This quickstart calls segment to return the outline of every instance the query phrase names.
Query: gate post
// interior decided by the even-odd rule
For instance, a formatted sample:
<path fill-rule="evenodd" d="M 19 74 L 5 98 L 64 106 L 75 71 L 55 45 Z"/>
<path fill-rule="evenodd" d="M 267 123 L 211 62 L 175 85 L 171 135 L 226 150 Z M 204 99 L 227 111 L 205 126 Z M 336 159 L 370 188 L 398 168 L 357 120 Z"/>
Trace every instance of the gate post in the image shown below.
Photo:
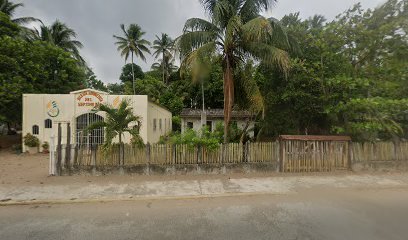
<path fill-rule="evenodd" d="M 281 137 L 279 140 L 279 155 L 278 168 L 277 168 L 279 172 L 284 172 L 284 156 L 285 152 L 284 145 L 284 141 Z"/>
<path fill-rule="evenodd" d="M 53 133 L 50 138 L 50 151 L 49 156 L 50 160 L 49 165 L 49 175 L 51 176 L 55 176 L 56 174 L 56 169 L 55 162 L 56 164 L 55 157 L 56 152 L 55 149 L 55 143 L 54 141 L 55 137 Z"/>
<path fill-rule="evenodd" d="M 58 138 L 57 147 L 57 175 L 61 175 L 62 171 L 62 165 L 61 167 L 62 159 L 62 132 L 61 123 L 58 123 L 58 133 L 57 140 Z"/>
<path fill-rule="evenodd" d="M 348 147 L 348 157 L 347 162 L 348 166 L 348 170 L 352 170 L 353 158 L 352 160 L 353 156 L 353 151 L 352 147 L 353 145 L 351 140 L 349 141 L 347 141 Z"/>
<path fill-rule="evenodd" d="M 67 123 L 67 138 L 66 147 L 65 162 L 64 166 L 68 169 L 72 168 L 71 167 L 71 135 L 71 130 L 70 123 Z"/>

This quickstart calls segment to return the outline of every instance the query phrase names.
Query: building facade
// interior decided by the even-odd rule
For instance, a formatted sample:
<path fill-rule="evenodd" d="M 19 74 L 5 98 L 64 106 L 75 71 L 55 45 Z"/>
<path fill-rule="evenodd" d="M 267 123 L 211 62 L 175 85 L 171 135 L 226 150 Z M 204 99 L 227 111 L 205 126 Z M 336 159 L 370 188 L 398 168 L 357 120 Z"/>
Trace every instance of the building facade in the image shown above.
<path fill-rule="evenodd" d="M 104 129 L 98 129 L 91 131 L 85 131 L 89 125 L 95 122 L 104 121 L 105 116 L 105 112 L 95 112 L 94 109 L 100 104 L 108 104 L 114 107 L 118 107 L 121 101 L 127 100 L 133 109 L 134 114 L 141 117 L 142 121 L 142 125 L 140 131 L 140 135 L 145 143 L 155 143 L 159 141 L 161 136 L 168 134 L 172 131 L 172 114 L 166 109 L 153 102 L 149 101 L 148 96 L 142 95 L 109 95 L 108 93 L 91 89 L 86 89 L 64 94 L 23 94 L 23 120 L 22 133 L 24 137 L 28 132 L 39 138 L 40 142 L 50 142 L 51 135 L 57 136 L 59 123 L 61 124 L 62 132 L 62 143 L 66 144 L 69 123 L 71 134 L 71 143 L 81 145 L 102 144 L 105 138 Z M 130 134 L 125 134 L 123 141 L 128 144 L 131 138 Z M 26 148 L 23 143 L 23 152 Z"/>
<path fill-rule="evenodd" d="M 205 111 L 205 115 L 201 109 L 196 109 L 184 108 L 180 116 L 181 118 L 181 129 L 182 133 L 188 129 L 192 129 L 198 131 L 202 129 L 203 125 L 207 126 L 212 133 L 216 127 L 217 123 L 224 123 L 224 109 L 209 109 Z M 236 123 L 238 128 L 242 130 L 248 125 L 248 129 L 253 129 L 247 133 L 251 137 L 255 136 L 253 130 L 256 123 L 252 120 L 253 116 L 250 112 L 246 111 L 239 111 L 233 110 L 232 113 L 231 122 Z"/>

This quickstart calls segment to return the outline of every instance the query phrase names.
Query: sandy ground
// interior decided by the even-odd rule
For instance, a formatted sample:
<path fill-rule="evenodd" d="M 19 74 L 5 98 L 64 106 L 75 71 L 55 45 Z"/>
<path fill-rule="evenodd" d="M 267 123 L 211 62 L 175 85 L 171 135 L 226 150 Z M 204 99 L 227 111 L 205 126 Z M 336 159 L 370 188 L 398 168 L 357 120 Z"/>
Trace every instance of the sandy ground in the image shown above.
<path fill-rule="evenodd" d="M 97 201 L 126 200 L 153 198 L 167 198 L 180 197 L 187 198 L 192 197 L 196 198 L 201 197 L 215 196 L 259 194 L 292 194 L 303 190 L 316 188 L 339 189 L 408 188 L 408 173 L 394 173 L 356 174 L 348 172 L 317 174 L 281 174 L 275 173 L 253 174 L 198 175 L 183 175 L 149 176 L 132 175 L 122 176 L 115 175 L 95 176 L 78 176 L 48 177 L 48 155 L 43 154 L 29 155 L 16 155 L 10 152 L 0 152 L 0 167 L 1 171 L 0 180 L 0 203 L 45 202 Z"/>
<path fill-rule="evenodd" d="M 280 176 L 282 177 L 289 176 L 340 176 L 345 174 L 345 172 L 328 173 L 289 174 L 281 174 L 273 172 L 265 173 L 252 173 L 248 174 L 240 173 L 231 173 L 223 175 L 162 175 L 146 176 L 142 175 L 120 176 L 116 175 L 102 176 L 74 176 L 48 177 L 49 155 L 40 153 L 32 155 L 28 154 L 22 154 L 18 155 L 9 150 L 4 150 L 0 150 L 0 186 L 14 186 L 53 185 L 80 184 L 87 184 L 92 183 L 96 184 L 121 183 L 139 182 L 148 180 L 153 181 L 180 180 L 213 180 L 211 179 L 227 180 L 233 178 L 256 178 Z M 359 175 L 350 172 L 346 172 L 348 174 Z"/>

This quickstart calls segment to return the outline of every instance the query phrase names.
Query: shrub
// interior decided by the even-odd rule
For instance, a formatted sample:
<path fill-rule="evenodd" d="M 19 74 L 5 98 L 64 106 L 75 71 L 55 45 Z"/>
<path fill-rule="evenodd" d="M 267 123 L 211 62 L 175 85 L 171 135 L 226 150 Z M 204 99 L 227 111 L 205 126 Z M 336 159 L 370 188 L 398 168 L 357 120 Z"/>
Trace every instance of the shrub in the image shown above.
<path fill-rule="evenodd" d="M 42 145 L 42 148 L 45 150 L 49 150 L 49 144 L 46 140 Z"/>
<path fill-rule="evenodd" d="M 26 136 L 25 134 L 24 140 L 24 144 L 29 147 L 38 147 L 40 144 L 40 142 L 38 138 L 29 133 Z"/>

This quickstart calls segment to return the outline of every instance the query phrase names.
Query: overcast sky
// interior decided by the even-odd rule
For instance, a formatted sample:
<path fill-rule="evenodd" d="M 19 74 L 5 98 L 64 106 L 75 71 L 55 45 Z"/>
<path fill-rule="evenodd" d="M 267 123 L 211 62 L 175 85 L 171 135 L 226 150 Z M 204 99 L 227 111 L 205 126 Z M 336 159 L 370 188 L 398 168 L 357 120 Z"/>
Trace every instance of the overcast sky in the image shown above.
<path fill-rule="evenodd" d="M 30 16 L 42 19 L 45 24 L 50 24 L 58 18 L 76 31 L 79 39 L 84 45 L 81 53 L 99 78 L 106 83 L 112 83 L 117 82 L 124 62 L 114 44 L 113 34 L 122 34 L 119 25 L 122 23 L 126 24 L 135 23 L 139 24 L 146 33 L 146 40 L 154 41 L 156 34 L 167 33 L 174 38 L 180 35 L 184 22 L 190 17 L 204 17 L 204 13 L 198 0 L 19 0 L 15 0 L 12 2 L 23 2 L 25 7 L 19 9 L 17 16 Z M 267 13 L 267 16 L 273 16 L 279 18 L 289 13 L 300 12 L 302 17 L 306 18 L 315 14 L 321 14 L 332 20 L 338 14 L 344 11 L 357 2 L 361 2 L 364 8 L 373 8 L 385 1 L 383 0 L 280 0 L 274 9 Z M 145 70 L 149 70 L 154 58 L 149 56 L 146 63 L 136 60 L 138 64 Z"/>

